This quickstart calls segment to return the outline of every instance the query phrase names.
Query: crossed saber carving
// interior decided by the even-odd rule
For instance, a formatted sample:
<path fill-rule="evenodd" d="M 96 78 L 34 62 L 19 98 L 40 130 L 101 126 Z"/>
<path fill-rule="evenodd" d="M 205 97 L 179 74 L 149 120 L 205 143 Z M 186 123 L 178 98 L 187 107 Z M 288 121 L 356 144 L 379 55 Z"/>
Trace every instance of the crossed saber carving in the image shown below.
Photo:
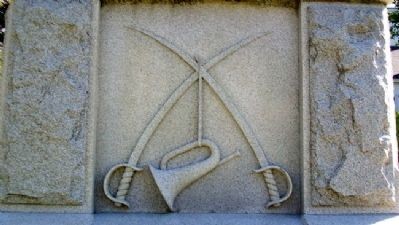
<path fill-rule="evenodd" d="M 184 80 L 166 101 L 150 122 L 139 139 L 129 159 L 128 163 L 118 164 L 111 168 L 105 177 L 104 182 L 104 189 L 105 195 L 119 207 L 123 205 L 129 207 L 129 203 L 125 200 L 135 171 L 143 171 L 136 166 L 141 154 L 145 148 L 149 140 L 163 119 L 173 106 L 182 96 L 198 79 L 201 84 L 203 78 L 221 100 L 239 126 L 247 140 L 250 146 L 253 150 L 261 168 L 253 171 L 263 174 L 268 191 L 270 201 L 266 204 L 267 208 L 280 206 L 282 202 L 286 201 L 291 195 L 293 186 L 289 174 L 281 167 L 270 164 L 264 152 L 253 131 L 230 98 L 223 89 L 209 73 L 208 70 L 236 51 L 254 41 L 271 33 L 260 33 L 246 38 L 236 43 L 225 49 L 205 63 L 199 62 L 199 60 L 191 56 L 168 40 L 156 34 L 138 27 L 127 27 L 127 28 L 141 33 L 155 40 L 165 47 L 169 49 L 189 65 L 195 70 Z M 124 172 L 120 181 L 115 198 L 109 191 L 109 184 L 111 176 L 118 168 L 125 168 Z M 281 198 L 272 170 L 278 171 L 285 177 L 287 188 L 286 194 Z"/>

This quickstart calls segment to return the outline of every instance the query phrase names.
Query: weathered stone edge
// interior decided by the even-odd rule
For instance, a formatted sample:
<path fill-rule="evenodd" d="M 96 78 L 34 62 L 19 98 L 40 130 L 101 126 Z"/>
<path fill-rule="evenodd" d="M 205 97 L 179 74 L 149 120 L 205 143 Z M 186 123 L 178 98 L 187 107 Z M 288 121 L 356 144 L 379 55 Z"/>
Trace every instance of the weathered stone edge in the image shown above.
<path fill-rule="evenodd" d="M 101 0 L 101 4 L 124 3 L 130 3 L 134 4 L 143 3 L 148 3 L 153 4 L 157 3 L 172 4 L 193 4 L 200 3 L 219 2 L 242 3 L 248 3 L 257 4 L 261 6 L 277 6 L 282 7 L 297 8 L 300 4 L 300 2 L 332 2 L 330 3 L 337 2 L 350 3 L 373 4 L 389 4 L 393 2 L 392 0 Z"/>
<path fill-rule="evenodd" d="M 277 6 L 282 7 L 297 8 L 299 5 L 299 0 L 101 0 L 102 5 L 106 4 L 119 3 L 128 3 L 132 4 L 145 3 L 153 4 L 157 3 L 166 4 L 192 4 L 203 3 L 222 2 L 226 2 L 235 4 L 240 3 L 244 3 L 253 4 L 261 6 Z"/>
<path fill-rule="evenodd" d="M 333 3 L 334 2 L 351 3 L 371 4 L 389 4 L 393 2 L 392 0 L 302 0 L 302 2 L 329 2 Z"/>

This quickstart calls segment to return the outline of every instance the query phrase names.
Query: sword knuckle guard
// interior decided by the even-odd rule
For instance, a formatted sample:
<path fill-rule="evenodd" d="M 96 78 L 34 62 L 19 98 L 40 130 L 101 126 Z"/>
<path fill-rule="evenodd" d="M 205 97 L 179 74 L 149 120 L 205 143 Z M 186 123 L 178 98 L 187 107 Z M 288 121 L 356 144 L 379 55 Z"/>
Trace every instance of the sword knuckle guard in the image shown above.
<path fill-rule="evenodd" d="M 292 193 L 293 186 L 291 178 L 287 172 L 285 170 L 278 166 L 268 166 L 260 168 L 254 172 L 258 173 L 263 173 L 265 179 L 266 187 L 267 185 L 270 200 L 268 204 L 267 203 L 267 208 L 280 206 L 282 202 L 286 201 L 291 195 Z M 287 186 L 287 190 L 285 195 L 281 197 L 273 174 L 273 170 L 275 170 L 281 173 L 285 177 Z"/>
<path fill-rule="evenodd" d="M 134 171 L 142 171 L 142 168 L 138 168 L 129 164 L 118 164 L 111 168 L 109 172 L 107 174 L 104 180 L 104 192 L 107 197 L 114 202 L 115 206 L 119 207 L 124 206 L 130 207 L 129 206 L 129 204 L 125 199 L 128 193 L 134 173 Z M 112 196 L 109 189 L 110 178 L 116 170 L 123 167 L 125 168 L 117 190 L 116 197 Z"/>

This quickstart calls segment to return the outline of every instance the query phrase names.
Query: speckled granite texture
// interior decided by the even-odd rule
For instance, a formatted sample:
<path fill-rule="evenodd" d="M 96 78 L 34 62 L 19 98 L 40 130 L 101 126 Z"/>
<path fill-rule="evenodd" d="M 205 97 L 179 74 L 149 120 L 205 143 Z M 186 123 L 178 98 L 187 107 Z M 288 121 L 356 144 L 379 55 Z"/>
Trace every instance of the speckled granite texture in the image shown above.
<path fill-rule="evenodd" d="M 92 144 L 89 139 L 90 128 L 89 117 L 90 96 L 94 94 L 90 92 L 90 84 L 93 62 L 93 49 L 96 33 L 93 28 L 92 21 L 95 3 L 91 1 L 28 1 L 21 0 L 15 1 L 9 11 L 8 15 L 10 20 L 7 28 L 6 68 L 2 83 L 3 103 L 2 112 L 3 116 L 2 147 L 0 151 L 0 196 L 4 204 L 74 205 L 87 205 L 90 194 L 87 174 L 91 163 L 89 149 Z"/>

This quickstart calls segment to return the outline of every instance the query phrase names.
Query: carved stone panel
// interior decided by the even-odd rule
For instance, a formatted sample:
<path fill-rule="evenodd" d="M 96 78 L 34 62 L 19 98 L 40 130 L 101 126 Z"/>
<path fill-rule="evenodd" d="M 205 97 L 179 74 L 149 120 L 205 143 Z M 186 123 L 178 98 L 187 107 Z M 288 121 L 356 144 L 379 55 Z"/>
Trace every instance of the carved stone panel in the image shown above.
<path fill-rule="evenodd" d="M 295 9 L 259 7 L 245 4 L 215 3 L 194 5 L 151 5 L 107 4 L 102 7 L 101 15 L 98 131 L 97 142 L 96 211 L 165 212 L 170 210 L 182 212 L 203 212 L 260 213 L 279 212 L 292 213 L 299 212 L 300 204 L 299 182 L 300 178 L 299 148 L 297 14 Z M 291 191 L 288 173 L 292 179 L 293 191 L 288 200 L 283 197 Z M 286 201 L 278 203 L 279 198 Z"/>

